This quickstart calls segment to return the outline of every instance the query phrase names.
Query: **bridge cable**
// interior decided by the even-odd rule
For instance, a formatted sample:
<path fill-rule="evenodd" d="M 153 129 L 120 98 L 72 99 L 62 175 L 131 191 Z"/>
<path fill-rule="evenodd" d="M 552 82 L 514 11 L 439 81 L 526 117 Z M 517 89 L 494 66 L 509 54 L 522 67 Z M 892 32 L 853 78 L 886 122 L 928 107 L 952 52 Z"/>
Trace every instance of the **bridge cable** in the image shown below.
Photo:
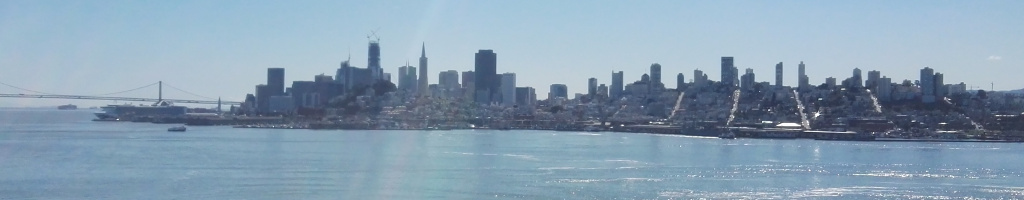
<path fill-rule="evenodd" d="M 154 82 L 154 83 L 136 88 L 118 92 L 108 93 L 104 94 L 82 95 L 72 95 L 75 96 L 103 96 L 117 94 L 129 92 L 141 89 L 152 86 L 158 84 L 158 82 Z M 64 94 L 60 94 L 44 92 L 33 90 L 23 88 L 0 82 L 0 84 L 10 87 L 26 91 L 47 95 L 66 95 Z"/>
<path fill-rule="evenodd" d="M 116 92 L 103 94 L 89 95 L 84 95 L 87 96 L 104 96 L 118 94 L 130 92 L 150 87 L 159 83 L 160 82 L 154 82 L 154 83 L 136 88 L 123 91 Z"/>
<path fill-rule="evenodd" d="M 51 95 L 59 95 L 59 94 L 43 92 L 27 89 L 15 86 L 1 82 L 0 83 L 1 84 L 10 87 L 26 91 L 31 92 L 42 94 Z"/>
<path fill-rule="evenodd" d="M 212 98 L 200 95 L 183 90 L 170 85 L 166 83 L 163 84 L 163 85 L 176 90 L 179 91 L 189 94 L 194 96 L 208 99 L 212 100 L 216 100 L 216 98 Z"/>

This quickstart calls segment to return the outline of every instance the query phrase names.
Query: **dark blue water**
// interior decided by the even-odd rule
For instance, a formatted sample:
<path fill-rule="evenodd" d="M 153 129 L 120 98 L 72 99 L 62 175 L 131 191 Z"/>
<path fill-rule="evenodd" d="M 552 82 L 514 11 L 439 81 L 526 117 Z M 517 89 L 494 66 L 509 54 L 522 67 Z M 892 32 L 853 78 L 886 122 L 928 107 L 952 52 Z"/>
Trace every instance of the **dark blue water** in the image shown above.
<path fill-rule="evenodd" d="M 185 133 L 165 132 L 170 125 L 92 122 L 90 111 L 24 110 L 0 110 L 0 199 L 632 199 L 755 198 L 759 199 L 830 198 L 859 199 L 919 199 L 1024 198 L 1024 144 L 978 143 L 907 143 L 740 139 L 731 140 L 628 133 L 581 133 L 577 132 L 464 130 L 448 131 L 334 131 L 235 129 L 228 127 L 192 127 Z"/>

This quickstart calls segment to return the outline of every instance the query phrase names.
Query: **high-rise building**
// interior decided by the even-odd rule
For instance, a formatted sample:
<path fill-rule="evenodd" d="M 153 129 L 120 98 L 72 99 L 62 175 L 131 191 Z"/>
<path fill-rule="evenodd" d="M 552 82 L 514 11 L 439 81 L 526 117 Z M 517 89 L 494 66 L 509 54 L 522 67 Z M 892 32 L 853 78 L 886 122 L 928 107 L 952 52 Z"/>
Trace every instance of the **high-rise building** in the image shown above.
<path fill-rule="evenodd" d="M 892 98 L 892 94 L 893 90 L 891 78 L 885 77 L 883 77 L 874 82 L 877 84 L 875 86 L 876 90 L 875 88 L 876 97 L 879 101 L 883 102 L 887 102 L 891 100 Z"/>
<path fill-rule="evenodd" d="M 516 81 L 516 73 L 502 73 L 500 82 L 501 99 L 502 105 L 507 106 L 511 106 L 515 105 L 515 101 L 516 97 L 515 95 Z"/>
<path fill-rule="evenodd" d="M 779 62 L 775 67 L 776 71 L 775 84 L 775 86 L 781 88 L 783 85 L 783 62 Z"/>
<path fill-rule="evenodd" d="M 738 72 L 734 64 L 734 57 L 721 57 L 721 83 L 726 86 L 733 87 L 737 86 Z M 697 77 L 695 74 L 695 78 Z"/>
<path fill-rule="evenodd" d="M 676 90 L 678 91 L 682 91 L 684 89 L 685 85 L 685 77 L 683 73 L 678 73 L 677 76 Z"/>
<path fill-rule="evenodd" d="M 496 55 L 492 50 L 486 49 L 484 50 L 479 50 L 475 55 L 475 64 L 474 68 L 475 70 L 474 85 L 475 83 L 474 94 L 475 102 L 478 103 L 488 104 L 496 101 L 495 97 L 499 95 L 498 87 L 500 84 L 500 79 L 496 72 Z"/>
<path fill-rule="evenodd" d="M 266 113 L 269 109 L 270 101 L 269 101 L 272 95 L 273 91 L 269 86 L 264 84 L 260 84 L 255 87 L 256 106 L 255 106 L 257 113 Z"/>
<path fill-rule="evenodd" d="M 926 67 L 920 70 L 920 77 L 919 84 L 921 89 L 922 95 L 922 103 L 932 103 L 936 101 L 935 91 L 935 80 L 934 76 L 935 76 L 934 70 L 928 67 Z"/>
<path fill-rule="evenodd" d="M 613 72 L 612 75 L 612 82 L 609 94 L 611 98 L 620 98 L 622 95 L 624 87 L 623 72 L 621 71 L 617 71 L 619 72 Z"/>
<path fill-rule="evenodd" d="M 464 97 L 463 95 L 464 100 L 469 101 L 475 101 L 475 72 L 473 71 L 464 71 L 461 78 L 462 80 L 462 90 Z"/>
<path fill-rule="evenodd" d="M 607 86 L 604 84 L 600 84 L 597 88 L 597 95 L 595 96 L 602 97 L 607 97 L 608 95 L 608 86 Z"/>
<path fill-rule="evenodd" d="M 551 84 L 550 86 L 548 98 L 550 100 L 561 97 L 562 98 L 567 98 L 568 100 L 568 92 L 567 85 L 563 84 Z"/>
<path fill-rule="evenodd" d="M 707 84 L 707 80 L 706 77 L 701 70 L 694 70 L 694 74 L 693 79 L 694 77 L 693 86 L 694 87 L 695 87 L 699 88 L 704 86 Z"/>
<path fill-rule="evenodd" d="M 809 78 L 806 74 L 805 67 L 805 65 L 802 60 L 798 65 L 798 88 L 801 90 L 809 90 L 811 86 L 809 83 Z"/>
<path fill-rule="evenodd" d="M 535 104 L 536 100 L 536 98 L 535 89 L 531 87 L 516 87 L 516 105 L 523 106 L 530 106 Z"/>
<path fill-rule="evenodd" d="M 830 88 L 834 88 L 836 87 L 837 79 L 833 77 L 827 77 L 825 81 L 826 86 L 828 86 Z"/>
<path fill-rule="evenodd" d="M 741 77 L 741 81 L 740 88 L 746 91 L 752 91 L 754 88 L 754 84 L 756 84 L 755 75 L 752 68 L 747 68 L 744 75 L 742 76 Z"/>
<path fill-rule="evenodd" d="M 944 79 L 944 75 L 941 73 L 935 73 L 934 76 L 934 80 L 933 80 L 935 91 L 936 100 L 944 98 L 948 92 L 948 88 L 946 86 L 945 88 Z"/>
<path fill-rule="evenodd" d="M 853 71 L 853 75 L 851 80 L 853 85 L 851 86 L 858 88 L 863 88 L 864 81 L 862 77 L 862 72 L 859 68 L 855 68 Z"/>
<path fill-rule="evenodd" d="M 454 91 L 457 89 L 461 88 L 459 81 L 459 72 L 455 70 L 446 70 L 448 71 L 443 71 L 439 73 L 439 77 L 438 82 L 439 86 L 444 90 L 450 91 Z"/>
<path fill-rule="evenodd" d="M 425 55 L 425 43 L 422 43 L 421 56 L 419 59 L 419 72 L 420 70 L 419 79 L 418 90 L 420 96 L 430 96 L 431 92 L 428 89 L 429 82 L 428 75 L 428 67 L 427 63 L 428 59 Z"/>
<path fill-rule="evenodd" d="M 659 87 L 659 86 L 663 87 L 664 85 L 662 81 L 662 78 L 661 65 L 657 63 L 653 63 L 650 67 L 650 73 L 651 79 L 652 85 L 651 83 L 652 88 Z"/>
<path fill-rule="evenodd" d="M 375 82 L 379 80 L 383 79 L 383 70 L 381 69 L 380 58 L 380 50 L 379 41 L 375 40 L 371 40 L 369 43 L 368 52 L 368 64 L 367 68 L 370 72 L 372 82 Z"/>
<path fill-rule="evenodd" d="M 589 78 L 588 81 L 588 91 L 587 95 L 591 96 L 592 97 L 596 95 L 597 95 L 597 85 L 598 87 L 597 79 L 595 78 Z"/>
<path fill-rule="evenodd" d="M 270 95 L 273 96 L 282 95 L 284 92 L 284 84 L 285 68 L 267 68 L 267 82 L 266 84 L 269 89 Z"/>
<path fill-rule="evenodd" d="M 868 72 L 868 79 L 867 79 L 865 84 L 866 88 L 872 89 L 876 89 L 881 77 L 880 72 L 876 70 L 872 70 Z"/>
<path fill-rule="evenodd" d="M 407 92 L 414 93 L 418 90 L 418 85 L 416 67 L 406 65 L 406 66 L 399 67 L 398 82 L 398 89 Z"/>

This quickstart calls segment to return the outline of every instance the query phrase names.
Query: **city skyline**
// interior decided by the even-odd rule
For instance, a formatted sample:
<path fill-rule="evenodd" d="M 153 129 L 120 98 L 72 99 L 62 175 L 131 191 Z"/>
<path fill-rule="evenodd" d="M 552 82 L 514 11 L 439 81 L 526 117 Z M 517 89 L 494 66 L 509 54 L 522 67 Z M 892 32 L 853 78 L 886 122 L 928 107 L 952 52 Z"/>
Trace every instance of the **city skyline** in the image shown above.
<path fill-rule="evenodd" d="M 65 94 L 92 94 L 123 90 L 161 80 L 200 95 L 237 100 L 252 92 L 252 85 L 262 83 L 266 68 L 286 68 L 285 82 L 313 79 L 316 74 L 333 74 L 341 61 L 350 60 L 355 67 L 365 68 L 367 38 L 374 30 L 381 40 L 380 66 L 397 85 L 397 69 L 407 61 L 421 56 L 424 43 L 432 43 L 430 71 L 425 76 L 435 76 L 443 70 L 469 71 L 474 69 L 473 53 L 485 48 L 500 53 L 495 73 L 516 73 L 518 86 L 536 88 L 538 94 L 546 94 L 550 84 L 567 84 L 570 94 L 587 92 L 587 78 L 598 77 L 598 84 L 612 85 L 608 72 L 623 71 L 626 83 L 639 79 L 653 62 L 661 65 L 662 74 L 689 74 L 695 69 L 720 82 L 719 57 L 735 57 L 734 68 L 750 68 L 760 75 L 758 82 L 767 81 L 776 63 L 805 63 L 810 85 L 821 84 L 827 77 L 846 78 L 851 70 L 878 71 L 895 82 L 918 79 L 919 70 L 926 66 L 946 74 L 946 83 L 964 82 L 976 89 L 987 89 L 993 81 L 996 90 L 1024 89 L 1024 82 L 1011 73 L 997 73 L 1019 69 L 1024 58 L 1021 15 L 1013 11 L 1023 3 L 1011 1 L 963 2 L 745 2 L 608 2 L 604 4 L 582 4 L 539 2 L 367 2 L 354 6 L 337 2 L 301 3 L 264 2 L 241 6 L 226 2 L 132 2 L 120 4 L 101 2 L 77 2 L 72 5 L 47 1 L 0 3 L 0 26 L 12 27 L 0 35 L 0 67 L 0 82 L 38 91 Z M 0 106 L 43 106 L 65 104 L 68 100 L 0 99 Z M 697 18 L 724 6 L 751 14 L 746 16 Z M 798 79 L 794 65 L 786 65 L 783 84 L 796 87 Z M 0 86 L 0 93 L 25 93 L 9 87 Z M 311 12 L 281 12 L 279 7 Z M 387 13 L 417 13 L 410 16 L 392 16 Z M 178 93 L 164 96 L 186 98 L 190 95 Z M 509 12 L 510 8 L 542 8 Z M 718 24 L 729 24 L 725 29 L 711 28 Z M 266 13 L 266 16 L 245 15 L 251 12 Z M 141 91 L 141 95 L 155 96 L 155 92 Z M 330 11 L 339 8 L 350 8 L 336 13 Z M 660 81 L 674 83 L 675 77 Z M 555 13 L 567 9 L 578 12 Z"/>

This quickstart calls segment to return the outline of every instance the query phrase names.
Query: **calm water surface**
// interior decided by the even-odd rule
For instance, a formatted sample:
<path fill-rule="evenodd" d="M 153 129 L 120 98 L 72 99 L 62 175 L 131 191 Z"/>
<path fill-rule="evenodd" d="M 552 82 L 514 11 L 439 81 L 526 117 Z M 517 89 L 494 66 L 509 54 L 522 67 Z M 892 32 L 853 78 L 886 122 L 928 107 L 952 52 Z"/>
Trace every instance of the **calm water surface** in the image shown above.
<path fill-rule="evenodd" d="M 185 133 L 170 133 L 165 130 L 172 125 L 91 122 L 91 111 L 23 110 L 0 110 L 0 199 L 631 199 L 754 198 L 758 199 L 831 198 L 858 199 L 872 198 L 893 199 L 1024 199 L 1024 144 L 976 143 L 902 143 L 787 140 L 721 139 L 626 133 L 461 130 L 449 131 L 336 131 L 237 129 L 226 127 L 192 127 Z"/>

